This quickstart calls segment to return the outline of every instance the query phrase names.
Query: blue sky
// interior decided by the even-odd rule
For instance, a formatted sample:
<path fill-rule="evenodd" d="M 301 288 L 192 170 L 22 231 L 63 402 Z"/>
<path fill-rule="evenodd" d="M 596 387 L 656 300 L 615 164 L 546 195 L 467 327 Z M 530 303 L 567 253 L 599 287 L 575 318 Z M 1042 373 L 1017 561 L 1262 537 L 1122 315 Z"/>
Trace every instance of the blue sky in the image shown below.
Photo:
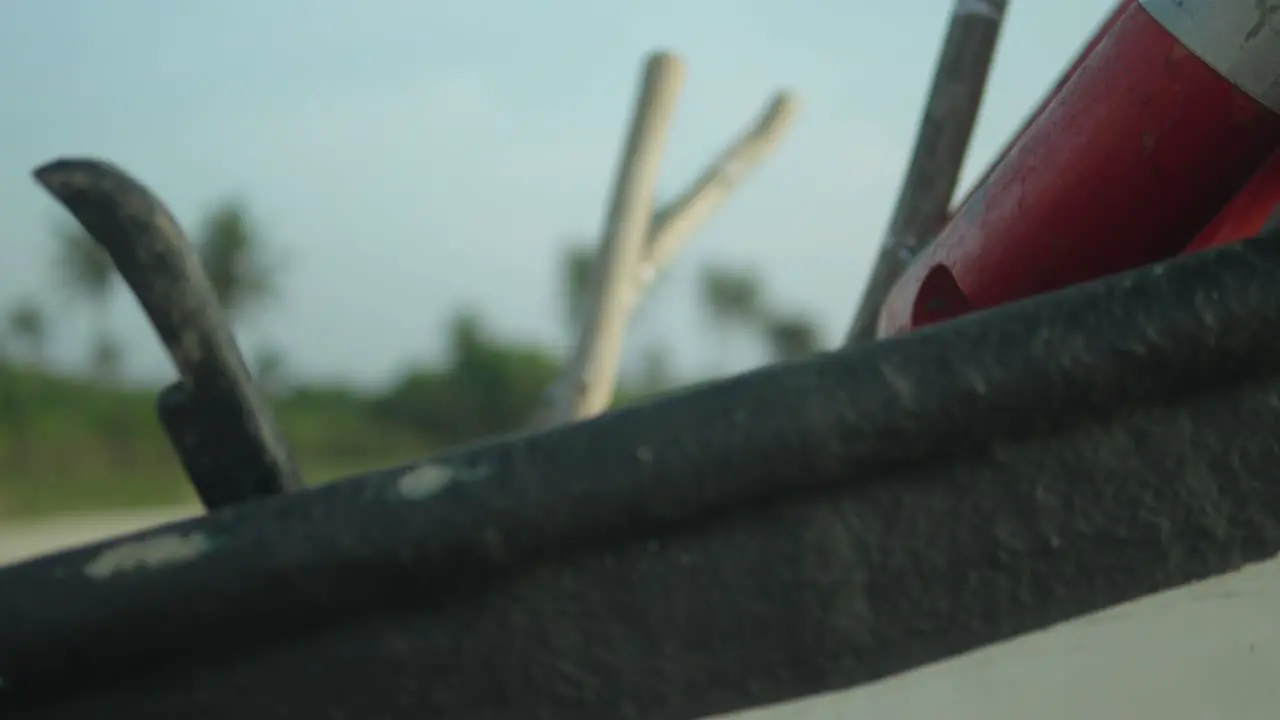
<path fill-rule="evenodd" d="M 563 345 L 556 253 L 568 238 L 598 230 L 643 57 L 654 48 L 671 49 L 686 61 L 686 78 L 668 146 L 659 193 L 674 193 L 754 117 L 774 89 L 791 87 L 804 103 L 797 121 L 777 151 L 680 255 L 631 340 L 634 351 L 661 342 L 688 372 L 707 368 L 694 284 L 699 265 L 712 259 L 760 268 L 777 303 L 813 314 L 834 342 L 850 318 L 901 178 L 952 0 L 649 0 L 640 3 L 587 0 L 381 0 L 344 1 L 8 0 L 0 5 L 0 309 L 26 296 L 46 301 L 56 314 L 51 345 L 56 362 L 71 367 L 83 362 L 88 336 L 88 314 L 57 299 L 50 230 L 64 215 L 28 178 L 32 167 L 60 155 L 87 154 L 114 160 L 157 190 L 188 227 L 219 198 L 243 196 L 285 265 L 278 302 L 241 328 L 246 345 L 276 344 L 298 374 L 376 383 L 414 360 L 436 357 L 449 313 L 463 304 L 479 309 L 501 332 Z M 980 172 L 1112 5 L 1114 0 L 1013 1 L 964 177 Z M 121 293 L 113 303 L 111 323 L 128 345 L 129 373 L 146 378 L 172 374 L 135 301 Z"/>

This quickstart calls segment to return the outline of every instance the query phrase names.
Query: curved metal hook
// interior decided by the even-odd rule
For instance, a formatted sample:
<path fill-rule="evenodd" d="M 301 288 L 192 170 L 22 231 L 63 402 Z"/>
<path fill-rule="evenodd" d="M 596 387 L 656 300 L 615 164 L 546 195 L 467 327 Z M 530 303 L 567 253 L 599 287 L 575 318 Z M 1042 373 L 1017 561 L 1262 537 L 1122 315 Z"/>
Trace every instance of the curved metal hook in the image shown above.
<path fill-rule="evenodd" d="M 301 488 L 303 483 L 269 407 L 253 382 L 196 251 L 169 210 L 150 190 L 110 163 L 91 159 L 60 159 L 38 168 L 33 175 L 110 255 L 118 271 L 137 297 L 175 363 L 182 381 L 162 392 L 159 405 L 160 419 L 205 505 L 211 508 Z"/>

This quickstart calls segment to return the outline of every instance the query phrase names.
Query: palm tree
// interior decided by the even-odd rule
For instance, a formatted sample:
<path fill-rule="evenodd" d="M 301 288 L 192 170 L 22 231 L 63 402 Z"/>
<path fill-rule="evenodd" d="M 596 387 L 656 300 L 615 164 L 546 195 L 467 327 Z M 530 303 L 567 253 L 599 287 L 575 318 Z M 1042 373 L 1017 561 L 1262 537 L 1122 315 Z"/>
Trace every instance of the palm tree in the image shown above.
<path fill-rule="evenodd" d="M 586 314 L 593 282 L 597 256 L 597 251 L 589 245 L 581 244 L 573 244 L 565 250 L 562 259 L 562 274 L 564 309 L 572 340 L 576 340 L 577 335 L 586 321 Z"/>
<path fill-rule="evenodd" d="M 32 397 L 33 385 L 19 380 L 6 384 L 5 392 L 0 397 L 0 402 L 4 405 L 2 414 L 8 426 L 5 430 L 9 437 L 13 454 L 12 459 L 17 469 L 26 470 L 33 454 L 32 441 L 31 413 L 37 408 L 38 396 Z M 47 327 L 43 310 L 34 300 L 27 299 L 20 302 L 11 309 L 8 318 L 7 334 L 25 351 L 28 361 L 43 365 Z"/>
<path fill-rule="evenodd" d="M 704 302 L 714 321 L 721 324 L 736 325 L 745 328 L 755 325 L 760 317 L 763 306 L 763 295 L 758 277 L 750 270 L 729 268 L 712 265 L 704 268 L 701 283 Z"/>
<path fill-rule="evenodd" d="M 24 346 L 29 359 L 38 364 L 43 364 L 47 337 L 47 328 L 44 310 L 35 302 L 29 299 L 19 302 L 11 311 L 9 317 L 9 332 L 16 341 Z"/>
<path fill-rule="evenodd" d="M 91 364 L 96 374 L 103 380 L 112 380 L 118 372 L 122 352 L 119 344 L 110 334 L 108 327 L 110 301 L 114 294 L 118 273 L 113 261 L 101 245 L 80 226 L 68 225 L 58 230 L 59 250 L 57 262 L 63 284 L 69 295 L 76 297 L 88 306 L 95 316 L 97 339 L 92 349 Z"/>
<path fill-rule="evenodd" d="M 771 355 L 775 362 L 783 362 L 804 358 L 818 351 L 820 344 L 820 338 L 816 327 L 809 319 L 796 315 L 771 317 L 764 328 L 766 339 Z"/>
<path fill-rule="evenodd" d="M 650 395 L 665 392 L 675 384 L 669 356 L 664 347 L 660 345 L 654 344 L 646 348 L 641 358 L 637 390 L 643 395 Z"/>
<path fill-rule="evenodd" d="M 215 207 L 202 225 L 198 243 L 200 257 L 219 303 L 233 321 L 241 318 L 270 297 L 275 288 L 276 267 L 265 258 L 261 239 L 254 228 L 244 207 L 236 201 L 227 201 Z"/>
<path fill-rule="evenodd" d="M 286 388 L 287 365 L 283 353 L 277 348 L 273 347 L 261 348 L 254 357 L 253 368 L 253 376 L 257 383 L 268 396 L 277 396 L 284 392 Z"/>
<path fill-rule="evenodd" d="M 755 333 L 763 316 L 763 294 L 758 277 L 749 270 L 710 265 L 703 268 L 700 285 L 703 304 L 711 322 L 713 331 L 719 336 L 718 350 L 721 355 L 720 362 L 724 363 L 729 337 L 733 331 Z"/>
<path fill-rule="evenodd" d="M 101 382 L 108 383 L 114 383 L 118 378 L 120 374 L 122 351 L 120 344 L 111 335 L 104 333 L 99 336 L 92 350 L 92 362 L 96 375 Z"/>
<path fill-rule="evenodd" d="M 66 289 L 100 310 L 105 306 L 113 291 L 117 275 L 113 261 L 101 245 L 79 226 L 65 226 L 58 231 L 59 248 L 58 265 Z"/>

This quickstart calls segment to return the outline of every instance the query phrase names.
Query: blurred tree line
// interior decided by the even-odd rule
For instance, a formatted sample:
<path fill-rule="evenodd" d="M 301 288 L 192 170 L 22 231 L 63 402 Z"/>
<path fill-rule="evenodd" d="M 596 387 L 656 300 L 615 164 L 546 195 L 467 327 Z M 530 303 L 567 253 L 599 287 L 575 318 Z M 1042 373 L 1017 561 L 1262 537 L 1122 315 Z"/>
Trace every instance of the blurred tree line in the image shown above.
<path fill-rule="evenodd" d="M 422 452 L 516 429 L 525 424 L 563 360 L 542 346 L 500 337 L 473 311 L 461 310 L 452 319 L 447 354 L 440 362 L 419 364 L 378 393 L 365 394 L 339 387 L 317 386 L 289 376 L 287 359 L 277 347 L 262 351 L 249 362 L 256 377 L 279 407 L 283 419 L 294 416 L 296 426 L 317 428 L 317 445 L 332 453 L 343 447 L 357 453 L 361 434 L 385 434 L 390 426 L 413 440 Z M 76 306 L 88 315 L 94 335 L 81 378 L 56 380 L 83 386 L 51 395 L 45 366 L 48 340 L 55 327 L 48 305 L 26 298 L 9 308 L 6 327 L 0 337 L 0 481 L 28 463 L 41 412 L 47 414 L 55 395 L 67 414 L 84 413 L 74 398 L 126 392 L 117 387 L 128 354 L 111 327 L 109 310 L 123 285 L 108 255 L 77 225 L 58 227 L 57 306 Z M 721 359 L 727 358 L 731 344 L 745 339 L 762 349 L 766 360 L 785 361 L 817 351 L 820 341 L 814 325 L 804 314 L 777 308 L 769 300 L 759 276 L 748 268 L 708 265 L 698 278 L 701 309 Z M 214 207 L 192 233 L 216 294 L 234 324 L 273 301 L 281 270 L 242 202 L 228 201 Z M 590 296 L 596 250 L 592 242 L 569 242 L 559 260 L 564 322 L 572 335 L 580 325 Z M 639 371 L 625 381 L 618 395 L 621 403 L 679 386 L 663 345 L 645 349 Z M 128 423 L 107 418 L 101 425 L 109 447 L 129 446 Z M 343 427 L 343 433 L 322 436 L 325 426 Z M 147 432 L 148 442 L 163 442 L 158 432 Z M 131 402 L 150 414 L 149 401 Z M 366 449 L 375 452 L 378 444 L 370 441 Z M 108 414 L 113 400 L 102 400 Z"/>

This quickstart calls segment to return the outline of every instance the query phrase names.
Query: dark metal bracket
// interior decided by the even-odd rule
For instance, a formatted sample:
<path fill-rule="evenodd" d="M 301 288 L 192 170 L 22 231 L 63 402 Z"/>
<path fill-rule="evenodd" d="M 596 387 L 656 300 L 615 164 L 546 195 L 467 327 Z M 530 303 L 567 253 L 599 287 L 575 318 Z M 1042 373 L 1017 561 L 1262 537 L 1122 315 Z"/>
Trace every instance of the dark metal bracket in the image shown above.
<path fill-rule="evenodd" d="M 161 392 L 158 410 L 161 422 L 201 500 L 210 509 L 302 488 L 302 481 L 267 403 L 254 385 L 196 252 L 170 211 L 150 190 L 111 164 L 94 160 L 64 159 L 43 166 L 35 171 L 35 178 L 73 214 L 91 236 L 102 245 L 141 304 L 164 343 L 182 379 Z"/>
<path fill-rule="evenodd" d="M 206 516 L 0 570 L 0 715 L 17 720 L 76 718 L 558 718 L 688 718 L 859 685 L 1139 597 L 1266 559 L 1280 550 L 1280 347 L 1280 236 L 1190 256 L 859 349 L 761 370 L 561 429 L 501 439 L 426 461 L 220 510 Z"/>

